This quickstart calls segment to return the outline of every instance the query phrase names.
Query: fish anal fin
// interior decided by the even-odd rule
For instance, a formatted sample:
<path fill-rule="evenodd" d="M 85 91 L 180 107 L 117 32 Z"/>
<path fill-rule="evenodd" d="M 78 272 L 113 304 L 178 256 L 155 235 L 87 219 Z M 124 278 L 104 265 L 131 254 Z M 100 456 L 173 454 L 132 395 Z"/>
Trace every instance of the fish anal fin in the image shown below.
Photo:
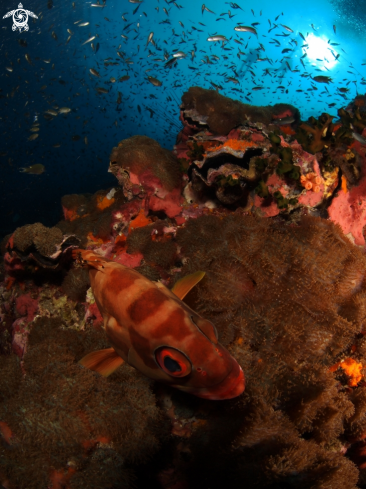
<path fill-rule="evenodd" d="M 112 347 L 107 349 L 99 350 L 88 354 L 81 359 L 78 363 L 83 366 L 89 369 L 97 372 L 106 377 L 110 375 L 120 366 L 125 362 L 116 352 Z"/>
<path fill-rule="evenodd" d="M 171 290 L 178 298 L 182 300 L 187 294 L 204 276 L 206 272 L 200 271 L 188 275 L 177 281 Z"/>

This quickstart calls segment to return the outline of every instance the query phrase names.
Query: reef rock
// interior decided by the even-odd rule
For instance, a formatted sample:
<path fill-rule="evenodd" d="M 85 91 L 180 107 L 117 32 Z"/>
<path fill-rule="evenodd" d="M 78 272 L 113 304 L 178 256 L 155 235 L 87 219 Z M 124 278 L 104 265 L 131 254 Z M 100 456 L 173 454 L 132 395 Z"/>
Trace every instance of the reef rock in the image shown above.
<path fill-rule="evenodd" d="M 177 215 L 181 212 L 181 206 L 183 199 L 181 195 L 182 183 L 182 174 L 176 157 L 169 151 L 161 147 L 157 141 L 145 136 L 134 136 L 120 142 L 117 147 L 113 148 L 110 158 L 109 171 L 115 175 L 123 189 L 124 194 L 129 201 L 136 196 L 147 201 L 147 207 L 154 212 L 163 211 L 170 217 Z"/>

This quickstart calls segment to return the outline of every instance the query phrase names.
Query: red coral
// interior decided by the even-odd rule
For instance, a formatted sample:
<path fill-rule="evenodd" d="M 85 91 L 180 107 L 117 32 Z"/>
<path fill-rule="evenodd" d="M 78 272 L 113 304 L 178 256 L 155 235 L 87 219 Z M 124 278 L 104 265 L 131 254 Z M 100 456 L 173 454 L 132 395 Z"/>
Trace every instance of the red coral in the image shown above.
<path fill-rule="evenodd" d="M 28 294 L 24 294 L 16 298 L 15 305 L 17 313 L 22 316 L 26 316 L 26 322 L 30 322 L 33 320 L 38 308 L 38 302 L 36 299 L 32 299 L 29 293 Z"/>
<path fill-rule="evenodd" d="M 365 245 L 365 239 L 363 233 L 363 229 L 366 224 L 366 175 L 361 180 L 358 186 L 353 187 L 349 192 L 345 193 L 343 190 L 339 191 L 337 196 L 333 199 L 328 211 L 331 220 L 339 224 L 346 235 L 350 234 L 354 240 L 356 245 Z"/>

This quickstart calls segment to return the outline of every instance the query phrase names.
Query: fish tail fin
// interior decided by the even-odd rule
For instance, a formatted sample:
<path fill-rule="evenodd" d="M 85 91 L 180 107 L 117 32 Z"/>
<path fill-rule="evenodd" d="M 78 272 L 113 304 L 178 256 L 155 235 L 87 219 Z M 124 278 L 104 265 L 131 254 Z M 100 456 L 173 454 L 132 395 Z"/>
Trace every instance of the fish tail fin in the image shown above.
<path fill-rule="evenodd" d="M 102 272 L 104 268 L 104 263 L 110 261 L 99 255 L 89 250 L 85 250 L 77 248 L 78 249 L 73 249 L 72 253 L 72 257 L 78 261 L 82 265 L 86 265 L 94 268 Z"/>
<path fill-rule="evenodd" d="M 110 375 L 120 366 L 125 362 L 116 352 L 112 347 L 107 349 L 99 350 L 88 354 L 81 359 L 78 363 L 83 366 L 89 369 L 97 372 L 106 377 Z"/>

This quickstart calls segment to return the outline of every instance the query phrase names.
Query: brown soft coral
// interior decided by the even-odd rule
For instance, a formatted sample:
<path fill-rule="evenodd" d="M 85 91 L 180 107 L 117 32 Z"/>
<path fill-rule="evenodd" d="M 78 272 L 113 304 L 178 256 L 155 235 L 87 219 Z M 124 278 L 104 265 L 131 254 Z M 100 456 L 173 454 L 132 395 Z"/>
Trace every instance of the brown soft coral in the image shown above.
<path fill-rule="evenodd" d="M 287 115 L 293 115 L 297 121 L 299 118 L 299 111 L 293 106 L 289 104 L 280 104 L 272 106 L 253 106 L 249 104 L 244 104 L 237 100 L 233 100 L 218 93 L 217 91 L 204 89 L 200 87 L 191 87 L 182 95 L 183 116 L 185 120 L 207 125 L 210 131 L 217 134 L 226 135 L 234 128 L 248 121 L 269 124 L 273 119 Z"/>
<path fill-rule="evenodd" d="M 1 381 L 0 418 L 10 427 L 13 437 L 10 446 L 3 443 L 0 448 L 3 475 L 20 489 L 37 489 L 50 486 L 56 479 L 56 473 L 67 474 L 67 468 L 73 468 L 69 487 L 105 489 L 121 484 L 126 488 L 130 487 L 132 472 L 126 468 L 126 463 L 137 463 L 148 459 L 160 446 L 157 438 L 160 415 L 147 380 L 130 367 L 126 365 L 108 379 L 82 367 L 76 363 L 85 353 L 107 346 L 103 334 L 90 329 L 83 333 L 70 329 L 62 329 L 60 318 L 38 318 L 30 335 L 30 345 L 24 361 L 25 378 L 18 380 L 21 375 L 20 365 L 11 356 L 6 362 L 4 372 L 13 377 L 12 383 L 14 390 L 8 393 L 10 382 Z"/>
<path fill-rule="evenodd" d="M 332 131 L 332 121 L 334 117 L 329 115 L 330 114 L 323 113 L 317 121 L 313 116 L 309 119 L 308 123 L 303 123 L 299 126 L 300 128 L 296 136 L 298 140 L 302 145 L 305 150 L 313 154 L 321 151 L 324 147 Z"/>

